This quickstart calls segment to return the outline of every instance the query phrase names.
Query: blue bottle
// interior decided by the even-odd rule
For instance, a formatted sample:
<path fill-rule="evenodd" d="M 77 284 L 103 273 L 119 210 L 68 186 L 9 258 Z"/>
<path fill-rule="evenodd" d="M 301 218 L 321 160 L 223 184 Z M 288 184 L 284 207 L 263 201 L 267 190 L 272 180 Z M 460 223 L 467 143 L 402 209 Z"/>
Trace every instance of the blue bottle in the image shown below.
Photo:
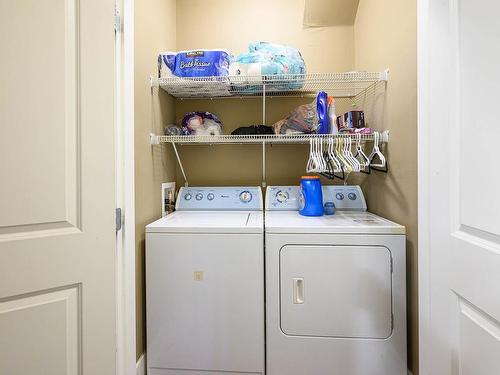
<path fill-rule="evenodd" d="M 319 176 L 301 176 L 301 185 L 300 206 L 299 213 L 304 216 L 323 216 L 324 212 L 323 203 L 322 191 L 321 184 Z"/>
<path fill-rule="evenodd" d="M 325 91 L 320 91 L 317 96 L 316 103 L 317 101 L 317 113 L 319 125 L 317 132 L 319 134 L 329 134 L 329 127 L 328 104 L 328 95 Z"/>

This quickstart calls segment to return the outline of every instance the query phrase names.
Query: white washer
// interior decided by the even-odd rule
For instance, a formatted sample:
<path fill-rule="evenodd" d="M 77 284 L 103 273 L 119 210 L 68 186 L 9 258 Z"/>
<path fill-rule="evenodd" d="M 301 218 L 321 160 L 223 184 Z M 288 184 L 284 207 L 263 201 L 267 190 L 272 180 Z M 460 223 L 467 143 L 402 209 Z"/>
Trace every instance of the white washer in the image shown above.
<path fill-rule="evenodd" d="M 266 276 L 266 375 L 406 375 L 406 293 L 405 270 L 405 228 L 366 211 L 366 205 L 361 189 L 357 186 L 324 186 L 323 191 L 324 201 L 334 201 L 338 210 L 334 216 L 305 217 L 298 214 L 299 187 L 268 187 L 266 195 L 265 230 Z"/>
<path fill-rule="evenodd" d="M 196 188 L 180 188 L 176 212 L 146 226 L 146 292 L 147 314 L 147 366 L 149 375 L 162 375 L 249 374 L 263 374 L 265 366 L 264 359 L 264 268 L 262 195 L 260 187 Z"/>

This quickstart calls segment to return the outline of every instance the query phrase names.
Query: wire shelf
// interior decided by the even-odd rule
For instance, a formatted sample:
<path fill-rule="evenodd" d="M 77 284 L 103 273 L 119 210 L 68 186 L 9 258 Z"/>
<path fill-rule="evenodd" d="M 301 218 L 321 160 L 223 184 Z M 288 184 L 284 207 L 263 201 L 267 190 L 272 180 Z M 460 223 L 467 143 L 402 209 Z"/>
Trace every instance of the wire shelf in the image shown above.
<path fill-rule="evenodd" d="M 350 137 L 353 141 L 357 140 L 358 135 L 354 134 L 300 134 L 278 135 L 239 135 L 199 136 L 188 135 L 168 136 L 162 136 L 151 134 L 150 136 L 152 145 L 156 145 L 164 143 L 182 144 L 203 144 L 207 145 L 224 144 L 308 144 L 311 139 L 347 138 Z M 373 141 L 375 134 L 361 134 L 361 141 Z M 389 135 L 389 131 L 385 131 L 380 134 L 380 142 L 388 142 Z"/>
<path fill-rule="evenodd" d="M 388 70 L 381 72 L 358 72 L 336 73 L 318 73 L 299 75 L 238 76 L 179 78 L 181 77 L 155 78 L 151 77 L 151 87 L 160 87 L 173 96 L 180 99 L 207 98 L 254 97 L 268 96 L 315 97 L 318 91 L 324 90 L 335 97 L 354 97 L 382 82 L 386 82 L 388 78 Z"/>

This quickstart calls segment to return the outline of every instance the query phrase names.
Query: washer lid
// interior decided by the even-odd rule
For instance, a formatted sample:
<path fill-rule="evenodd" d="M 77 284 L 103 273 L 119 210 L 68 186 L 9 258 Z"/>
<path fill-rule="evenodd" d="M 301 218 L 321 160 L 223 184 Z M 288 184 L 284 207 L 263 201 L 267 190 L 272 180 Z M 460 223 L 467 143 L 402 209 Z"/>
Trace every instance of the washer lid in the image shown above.
<path fill-rule="evenodd" d="M 252 211 L 177 211 L 146 226 L 146 233 L 242 233 L 263 233 L 263 216 L 262 212 Z"/>
<path fill-rule="evenodd" d="M 333 215 L 327 215 L 319 217 L 308 217 L 300 215 L 297 211 L 266 211 L 265 216 L 265 223 L 266 233 L 285 233 L 289 234 L 302 233 L 306 233 L 359 234 L 405 234 L 405 227 L 368 212 L 354 212 L 338 211 Z"/>

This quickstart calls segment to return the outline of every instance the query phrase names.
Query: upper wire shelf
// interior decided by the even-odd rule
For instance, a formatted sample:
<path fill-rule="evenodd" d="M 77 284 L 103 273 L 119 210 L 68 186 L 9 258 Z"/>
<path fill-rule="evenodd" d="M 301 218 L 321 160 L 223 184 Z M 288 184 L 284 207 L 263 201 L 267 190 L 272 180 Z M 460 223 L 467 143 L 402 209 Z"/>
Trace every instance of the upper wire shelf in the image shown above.
<path fill-rule="evenodd" d="M 370 72 L 360 71 L 341 73 L 315 73 L 299 75 L 295 74 L 288 75 L 242 76 L 201 77 L 185 78 L 176 77 L 162 78 L 151 78 L 151 87 L 160 87 L 173 96 L 180 99 L 207 98 L 256 97 L 266 96 L 315 97 L 318 91 L 322 90 L 335 97 L 354 97 L 382 82 L 386 82 L 388 78 L 388 70 L 381 72 Z"/>
<path fill-rule="evenodd" d="M 221 135 L 215 136 L 205 135 L 201 136 L 191 135 L 186 135 L 166 136 L 150 134 L 151 145 L 157 145 L 162 143 L 185 144 L 204 144 L 208 145 L 217 144 L 260 144 L 264 143 L 269 144 L 305 144 L 309 143 L 311 139 L 347 138 L 349 137 L 354 140 L 358 139 L 358 134 L 302 134 L 274 135 Z M 374 141 L 374 134 L 360 134 L 360 141 Z M 388 142 L 389 136 L 389 132 L 385 131 L 380 134 L 380 142 Z"/>

